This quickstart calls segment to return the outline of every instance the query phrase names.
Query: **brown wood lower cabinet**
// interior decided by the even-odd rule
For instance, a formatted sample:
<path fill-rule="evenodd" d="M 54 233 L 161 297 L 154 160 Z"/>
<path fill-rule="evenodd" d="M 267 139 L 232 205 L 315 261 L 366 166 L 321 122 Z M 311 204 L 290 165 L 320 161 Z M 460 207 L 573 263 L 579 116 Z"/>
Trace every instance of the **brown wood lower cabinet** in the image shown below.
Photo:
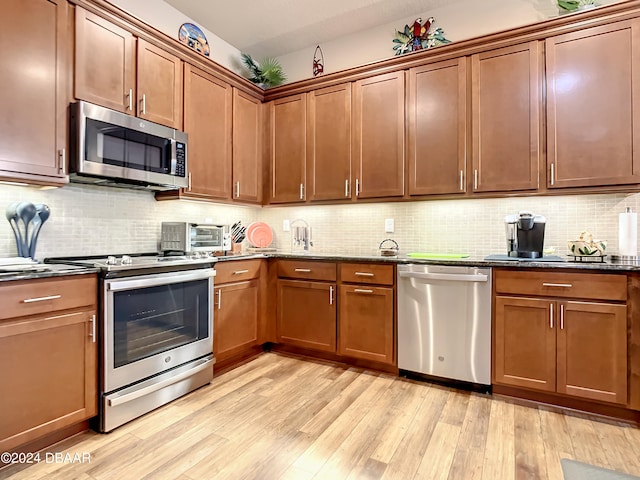
<path fill-rule="evenodd" d="M 378 287 L 355 285 L 341 285 L 339 292 L 340 303 L 339 326 L 339 339 L 338 354 L 347 356 L 390 364 L 394 363 L 393 289 L 388 287 Z"/>
<path fill-rule="evenodd" d="M 259 285 L 257 278 L 253 280 L 217 286 L 214 293 L 215 298 L 214 325 L 214 355 L 217 362 L 234 356 L 258 344 Z"/>
<path fill-rule="evenodd" d="M 336 352 L 336 287 L 335 283 L 279 279 L 277 283 L 277 334 L 278 342 L 299 347 L 329 352 Z"/>
<path fill-rule="evenodd" d="M 585 399 L 627 405 L 627 305 L 619 303 L 557 299 L 552 296 L 539 298 L 497 295 L 495 299 L 494 372 L 494 383 L 573 396 Z M 546 282 L 548 288 L 563 289 L 557 296 L 565 296 L 574 285 L 571 281 Z M 523 274 L 496 272 L 496 286 L 498 290 L 509 284 L 510 276 Z M 536 273 L 531 276 L 531 282 L 525 289 L 532 290 L 538 288 L 535 282 L 544 278 Z M 576 282 L 590 274 L 573 274 Z M 620 275 L 611 275 L 611 282 L 619 280 Z M 609 296 L 616 297 L 618 292 L 611 292 Z"/>
<path fill-rule="evenodd" d="M 92 287 L 93 295 L 79 299 L 79 293 L 73 301 L 88 305 L 82 308 L 59 310 L 51 306 L 57 301 L 64 301 L 66 294 L 62 288 L 57 295 L 40 295 L 36 285 L 43 285 L 43 281 L 10 282 L 0 287 L 4 301 L 42 306 L 42 313 L 16 317 L 0 319 L 0 383 L 2 391 L 0 401 L 0 451 L 9 451 L 69 426 L 79 423 L 97 414 L 97 377 L 96 306 L 97 286 L 95 277 L 91 276 L 83 280 L 77 280 L 83 277 L 71 277 L 76 285 Z M 54 278 L 45 280 L 46 285 L 55 285 L 58 280 Z"/>

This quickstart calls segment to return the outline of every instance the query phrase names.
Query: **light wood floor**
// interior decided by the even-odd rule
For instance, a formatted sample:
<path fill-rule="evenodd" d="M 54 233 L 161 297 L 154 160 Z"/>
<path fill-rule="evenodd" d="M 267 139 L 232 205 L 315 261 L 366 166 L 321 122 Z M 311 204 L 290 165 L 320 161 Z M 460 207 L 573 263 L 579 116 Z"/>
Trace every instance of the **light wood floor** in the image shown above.
<path fill-rule="evenodd" d="M 562 479 L 560 458 L 570 458 L 640 476 L 640 429 L 623 424 L 606 423 L 518 405 L 503 400 L 354 368 L 346 368 L 269 353 L 214 379 L 214 383 L 107 434 L 84 433 L 50 448 L 48 452 L 91 454 L 91 463 L 67 464 L 41 463 L 24 468 L 13 466 L 0 471 L 0 478 L 23 479 L 195 479 L 380 479 Z"/>

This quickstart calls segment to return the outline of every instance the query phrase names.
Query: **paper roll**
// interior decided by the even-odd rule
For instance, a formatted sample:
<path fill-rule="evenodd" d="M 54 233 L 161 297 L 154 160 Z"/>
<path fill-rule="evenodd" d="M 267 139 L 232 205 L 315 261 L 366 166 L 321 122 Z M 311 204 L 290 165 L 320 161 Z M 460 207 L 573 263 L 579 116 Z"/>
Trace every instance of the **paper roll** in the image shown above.
<path fill-rule="evenodd" d="M 627 212 L 619 214 L 619 254 L 623 256 L 637 256 L 637 213 L 632 213 L 628 207 Z"/>

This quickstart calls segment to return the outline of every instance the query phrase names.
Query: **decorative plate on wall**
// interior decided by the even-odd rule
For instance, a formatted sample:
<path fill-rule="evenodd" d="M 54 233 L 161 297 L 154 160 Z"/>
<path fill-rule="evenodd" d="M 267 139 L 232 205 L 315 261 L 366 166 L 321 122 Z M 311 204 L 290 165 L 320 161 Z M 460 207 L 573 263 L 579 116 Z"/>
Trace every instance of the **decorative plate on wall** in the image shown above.
<path fill-rule="evenodd" d="M 205 35 L 199 27 L 191 23 L 184 23 L 180 28 L 178 37 L 179 41 L 185 44 L 199 53 L 208 57 L 210 54 L 210 48 Z"/>

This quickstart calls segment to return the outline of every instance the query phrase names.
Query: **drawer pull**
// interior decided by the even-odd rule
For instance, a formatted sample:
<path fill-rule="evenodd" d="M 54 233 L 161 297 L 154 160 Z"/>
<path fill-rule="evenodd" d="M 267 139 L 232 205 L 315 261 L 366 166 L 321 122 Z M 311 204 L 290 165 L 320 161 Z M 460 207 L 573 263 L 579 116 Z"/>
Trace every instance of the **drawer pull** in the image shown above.
<path fill-rule="evenodd" d="M 249 270 L 247 269 L 242 270 L 234 271 L 233 274 L 236 275 L 241 274 L 245 274 L 249 272 Z"/>
<path fill-rule="evenodd" d="M 353 292 L 358 293 L 369 293 L 367 294 L 373 293 L 373 290 L 369 289 L 357 289 L 357 288 L 353 290 L 355 291 Z"/>
<path fill-rule="evenodd" d="M 41 297 L 25 299 L 21 302 L 26 303 L 31 303 L 43 301 L 59 299 L 63 296 L 58 294 L 59 295 L 56 295 Z"/>
<path fill-rule="evenodd" d="M 545 287 L 556 287 L 571 288 L 572 284 L 551 283 L 543 283 L 542 285 Z"/>
<path fill-rule="evenodd" d="M 305 268 L 295 268 L 294 271 L 297 272 L 306 273 L 310 273 L 311 271 L 311 269 Z"/>
<path fill-rule="evenodd" d="M 355 272 L 355 276 L 373 277 L 375 276 L 374 273 L 366 272 Z"/>

